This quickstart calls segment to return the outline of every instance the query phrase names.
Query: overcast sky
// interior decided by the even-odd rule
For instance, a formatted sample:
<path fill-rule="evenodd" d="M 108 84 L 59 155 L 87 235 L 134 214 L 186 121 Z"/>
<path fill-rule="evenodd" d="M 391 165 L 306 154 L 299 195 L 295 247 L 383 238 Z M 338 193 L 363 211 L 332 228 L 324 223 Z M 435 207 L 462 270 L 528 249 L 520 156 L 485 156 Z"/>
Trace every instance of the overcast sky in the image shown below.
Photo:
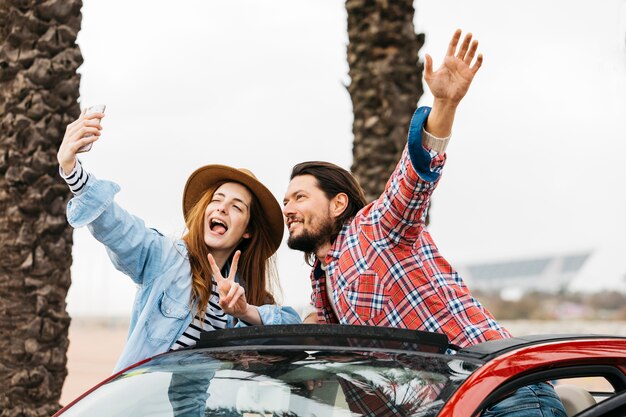
<path fill-rule="evenodd" d="M 302 160 L 320 159 L 351 167 L 352 117 L 346 62 L 347 33 L 345 3 L 339 0 L 160 1 L 84 0 L 82 29 L 78 40 L 85 60 L 81 72 L 81 105 L 107 104 L 102 138 L 81 158 L 86 168 L 99 177 L 114 180 L 122 186 L 117 202 L 169 236 L 180 237 L 184 227 L 181 209 L 182 190 L 189 174 L 201 165 L 217 163 L 249 168 L 282 200 L 291 167 Z M 433 204 L 431 231 L 443 254 L 455 265 L 594 250 L 595 256 L 576 286 L 587 289 L 616 285 L 626 275 L 626 197 L 623 191 L 626 173 L 626 0 L 583 1 L 555 0 L 497 1 L 417 0 L 415 29 L 426 34 L 426 43 L 419 54 L 430 53 L 438 67 L 455 27 L 474 32 L 486 59 L 458 113 L 448 154 L 448 161 Z M 114 271 L 103 248 L 84 230 L 75 231 L 73 281 L 67 307 L 73 315 L 128 315 L 134 291 L 129 279 Z M 310 294 L 307 268 L 300 253 L 283 247 L 279 252 L 279 270 L 287 304 L 302 306 Z M 433 100 L 427 91 L 418 104 L 429 105 Z"/>

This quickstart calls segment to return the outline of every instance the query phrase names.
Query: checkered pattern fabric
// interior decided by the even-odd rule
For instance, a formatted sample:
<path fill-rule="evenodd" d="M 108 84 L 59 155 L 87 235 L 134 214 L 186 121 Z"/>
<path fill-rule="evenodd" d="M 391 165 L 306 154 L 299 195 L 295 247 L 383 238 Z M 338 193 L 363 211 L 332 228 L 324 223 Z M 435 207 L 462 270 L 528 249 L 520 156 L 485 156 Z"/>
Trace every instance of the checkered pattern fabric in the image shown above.
<path fill-rule="evenodd" d="M 397 327 L 445 333 L 453 344 L 464 347 L 488 340 L 510 337 L 509 333 L 496 322 L 492 316 L 471 294 L 456 271 L 440 254 L 425 226 L 424 221 L 431 194 L 436 187 L 446 156 L 430 150 L 432 181 L 422 180 L 413 166 L 407 146 L 380 199 L 363 208 L 356 217 L 346 222 L 325 260 L 329 282 L 318 260 L 311 274 L 313 292 L 312 301 L 317 310 L 319 322 Z M 327 296 L 326 285 L 330 285 L 339 318 L 335 317 Z"/>

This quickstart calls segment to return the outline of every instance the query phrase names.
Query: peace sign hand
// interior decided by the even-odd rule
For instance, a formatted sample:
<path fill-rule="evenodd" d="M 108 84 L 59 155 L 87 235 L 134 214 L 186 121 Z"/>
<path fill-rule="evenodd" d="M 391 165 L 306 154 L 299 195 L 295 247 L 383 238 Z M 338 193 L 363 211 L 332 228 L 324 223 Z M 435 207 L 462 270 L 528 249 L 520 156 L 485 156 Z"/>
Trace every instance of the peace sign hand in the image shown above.
<path fill-rule="evenodd" d="M 208 253 L 208 258 L 218 290 L 220 300 L 219 302 L 221 307 L 225 313 L 237 318 L 243 318 L 248 313 L 249 305 L 246 300 L 244 288 L 234 280 L 237 270 L 238 262 L 241 252 L 237 250 L 232 261 L 231 268 L 228 277 L 224 278 L 221 274 L 220 270 L 212 255 Z"/>

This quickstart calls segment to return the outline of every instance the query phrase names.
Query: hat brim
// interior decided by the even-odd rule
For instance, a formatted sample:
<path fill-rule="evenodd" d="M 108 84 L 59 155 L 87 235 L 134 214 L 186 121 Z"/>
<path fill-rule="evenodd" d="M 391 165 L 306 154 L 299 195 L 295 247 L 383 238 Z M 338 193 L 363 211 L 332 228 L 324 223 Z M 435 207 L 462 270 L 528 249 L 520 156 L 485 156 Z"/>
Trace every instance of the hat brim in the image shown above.
<path fill-rule="evenodd" d="M 232 167 L 214 164 L 202 167 L 193 172 L 188 179 L 183 192 L 183 213 L 186 222 L 189 213 L 194 206 L 202 197 L 208 188 L 220 182 L 236 182 L 245 186 L 254 194 L 260 205 L 265 217 L 270 227 L 271 242 L 273 253 L 277 250 L 281 244 L 284 232 L 284 223 L 282 211 L 278 202 L 271 192 L 264 185 L 251 175 Z"/>

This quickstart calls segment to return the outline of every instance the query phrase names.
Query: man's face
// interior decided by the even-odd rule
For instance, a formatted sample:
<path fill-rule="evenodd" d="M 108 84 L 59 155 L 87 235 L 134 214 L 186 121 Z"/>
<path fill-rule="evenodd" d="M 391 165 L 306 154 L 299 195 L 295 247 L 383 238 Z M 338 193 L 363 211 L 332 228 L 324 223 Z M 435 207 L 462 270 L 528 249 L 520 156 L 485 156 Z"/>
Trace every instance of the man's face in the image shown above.
<path fill-rule="evenodd" d="M 312 175 L 301 175 L 293 178 L 289 185 L 283 201 L 284 205 L 283 212 L 289 233 L 288 244 L 289 248 L 308 252 L 314 252 L 324 244 L 330 242 L 334 221 L 330 214 L 330 201 L 318 186 L 317 181 Z"/>

